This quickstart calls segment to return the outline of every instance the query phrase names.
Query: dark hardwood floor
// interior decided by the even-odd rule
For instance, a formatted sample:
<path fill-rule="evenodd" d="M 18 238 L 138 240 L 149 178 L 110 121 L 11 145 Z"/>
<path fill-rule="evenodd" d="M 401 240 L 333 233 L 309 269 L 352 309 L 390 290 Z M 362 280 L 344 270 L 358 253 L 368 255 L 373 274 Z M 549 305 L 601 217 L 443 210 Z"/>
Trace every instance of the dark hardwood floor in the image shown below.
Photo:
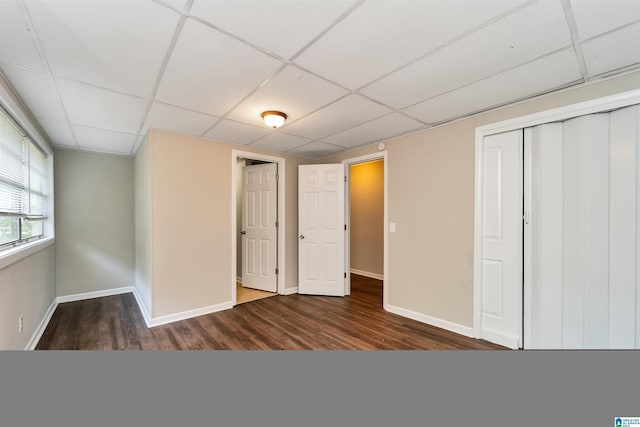
<path fill-rule="evenodd" d="M 382 286 L 380 281 L 352 275 L 352 295 L 344 298 L 297 295 L 275 296 L 236 306 L 232 309 L 148 329 L 132 293 L 59 304 L 36 349 L 95 350 L 129 349 L 206 350 L 377 350 L 460 349 L 503 349 L 503 347 L 481 340 L 472 339 L 387 312 L 382 309 Z"/>

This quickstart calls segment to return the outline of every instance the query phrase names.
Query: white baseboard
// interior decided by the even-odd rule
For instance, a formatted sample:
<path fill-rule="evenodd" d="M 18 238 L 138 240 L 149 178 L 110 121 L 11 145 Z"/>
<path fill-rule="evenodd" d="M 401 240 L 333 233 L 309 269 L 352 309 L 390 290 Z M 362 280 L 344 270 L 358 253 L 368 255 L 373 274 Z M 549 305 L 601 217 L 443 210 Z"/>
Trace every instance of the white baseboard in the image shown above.
<path fill-rule="evenodd" d="M 384 280 L 384 276 L 380 274 L 368 272 L 352 268 L 350 270 L 351 273 L 366 277 L 375 279 L 380 280 Z"/>
<path fill-rule="evenodd" d="M 153 318 L 148 322 L 148 326 L 151 327 L 158 326 L 207 314 L 221 311 L 233 308 L 233 303 L 230 301 L 222 303 L 208 306 L 172 314 Z"/>
<path fill-rule="evenodd" d="M 144 303 L 143 302 L 142 298 L 138 291 L 138 290 L 134 285 L 133 290 L 133 294 L 139 308 L 142 314 L 147 327 L 150 327 L 151 319 L 151 317 Z"/>
<path fill-rule="evenodd" d="M 236 276 L 236 281 L 241 284 L 242 284 L 242 277 L 240 276 Z"/>
<path fill-rule="evenodd" d="M 46 328 L 58 305 L 56 298 L 55 297 L 51 304 L 45 313 L 45 314 L 25 347 L 25 350 L 34 350 L 43 334 Z"/>
<path fill-rule="evenodd" d="M 298 293 L 298 287 L 295 287 L 291 288 L 285 288 L 283 294 L 283 295 L 287 295 L 296 294 Z"/>
<path fill-rule="evenodd" d="M 116 295 L 126 293 L 133 292 L 134 286 L 128 286 L 126 287 L 116 288 L 98 291 L 89 292 L 69 295 L 62 296 L 58 296 L 56 299 L 57 303 L 61 303 L 77 301 L 95 298 Z"/>
<path fill-rule="evenodd" d="M 387 303 L 386 310 L 392 313 L 434 326 L 469 337 L 473 337 L 473 328 L 445 320 L 420 313 L 399 307 L 388 304 Z"/>
<path fill-rule="evenodd" d="M 519 339 L 518 337 L 506 335 L 502 333 L 490 330 L 487 330 L 486 328 L 481 331 L 481 338 L 490 342 L 507 347 L 511 349 L 519 349 Z"/>

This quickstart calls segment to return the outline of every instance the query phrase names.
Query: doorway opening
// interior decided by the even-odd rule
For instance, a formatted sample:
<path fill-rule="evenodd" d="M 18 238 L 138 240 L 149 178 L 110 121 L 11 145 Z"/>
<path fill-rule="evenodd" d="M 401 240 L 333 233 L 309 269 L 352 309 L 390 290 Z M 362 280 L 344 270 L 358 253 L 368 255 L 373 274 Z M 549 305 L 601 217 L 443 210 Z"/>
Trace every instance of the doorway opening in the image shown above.
<path fill-rule="evenodd" d="M 344 160 L 346 181 L 345 192 L 345 219 L 346 223 L 345 242 L 345 264 L 347 273 L 345 283 L 345 295 L 351 295 L 352 280 L 357 280 L 360 288 L 368 286 L 382 286 L 382 307 L 386 309 L 387 304 L 388 288 L 387 276 L 388 271 L 387 206 L 387 152 L 383 151 L 375 154 Z"/>
<path fill-rule="evenodd" d="M 281 267 L 285 252 L 284 232 L 286 225 L 284 219 L 284 159 L 270 156 L 232 150 L 232 192 L 234 199 L 232 206 L 232 277 L 231 292 L 233 306 L 239 304 L 284 293 L 284 271 Z"/>

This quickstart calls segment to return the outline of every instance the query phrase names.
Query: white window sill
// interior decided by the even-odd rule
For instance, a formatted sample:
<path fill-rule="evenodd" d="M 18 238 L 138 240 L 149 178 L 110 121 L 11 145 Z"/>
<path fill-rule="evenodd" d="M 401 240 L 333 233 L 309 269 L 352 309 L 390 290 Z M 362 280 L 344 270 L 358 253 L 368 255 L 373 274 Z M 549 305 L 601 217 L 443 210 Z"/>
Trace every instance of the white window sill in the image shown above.
<path fill-rule="evenodd" d="M 4 269 L 10 265 L 16 263 L 22 259 L 42 250 L 56 242 L 54 237 L 46 237 L 41 239 L 5 250 L 0 253 L 0 269 Z"/>

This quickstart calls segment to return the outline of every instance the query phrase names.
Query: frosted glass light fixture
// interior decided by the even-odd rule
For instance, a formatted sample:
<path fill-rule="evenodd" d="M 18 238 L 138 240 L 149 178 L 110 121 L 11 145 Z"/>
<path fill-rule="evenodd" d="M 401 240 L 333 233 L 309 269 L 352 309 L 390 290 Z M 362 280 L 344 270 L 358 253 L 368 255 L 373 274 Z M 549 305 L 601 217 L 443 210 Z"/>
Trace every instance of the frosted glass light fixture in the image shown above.
<path fill-rule="evenodd" d="M 287 116 L 285 113 L 278 111 L 264 111 L 261 115 L 265 123 L 270 127 L 275 128 L 280 127 L 284 123 Z"/>

